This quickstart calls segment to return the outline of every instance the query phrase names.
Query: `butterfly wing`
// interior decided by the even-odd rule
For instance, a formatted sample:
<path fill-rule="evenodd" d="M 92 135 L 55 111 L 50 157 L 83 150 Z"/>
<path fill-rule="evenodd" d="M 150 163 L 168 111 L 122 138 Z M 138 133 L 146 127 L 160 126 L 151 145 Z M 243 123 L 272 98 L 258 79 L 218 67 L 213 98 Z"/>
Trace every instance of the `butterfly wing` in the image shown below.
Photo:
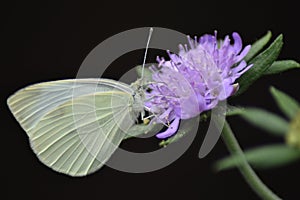
<path fill-rule="evenodd" d="M 126 84 L 119 82 L 107 79 L 72 79 L 68 80 L 63 80 L 40 83 L 32 85 L 18 91 L 14 94 L 9 97 L 7 102 L 10 109 L 13 114 L 24 130 L 28 133 L 30 129 L 34 127 L 37 123 L 44 115 L 63 103 L 64 103 L 80 96 L 97 92 L 101 92 L 108 91 L 113 89 L 130 93 L 134 92 Z"/>
<path fill-rule="evenodd" d="M 42 92 L 34 91 L 29 93 L 21 91 L 24 94 L 17 98 L 18 93 L 8 101 L 12 111 L 18 120 L 22 119 L 20 123 L 27 133 L 29 137 L 32 148 L 42 162 L 56 171 L 64 173 L 73 176 L 83 176 L 93 172 L 102 167 L 107 160 L 113 153 L 126 135 L 127 130 L 134 124 L 137 115 L 132 111 L 133 99 L 131 94 L 123 89 L 130 91 L 125 86 L 116 84 L 117 88 L 106 85 L 99 85 L 99 92 L 81 95 L 74 98 L 71 97 L 64 101 L 64 95 L 58 95 L 62 91 L 55 90 L 56 98 L 51 98 L 55 103 L 48 103 L 49 107 L 45 107 L 46 111 L 38 108 L 44 105 L 40 103 L 39 98 L 35 97 L 31 97 L 39 106 L 33 104 L 24 108 L 21 105 L 23 100 L 28 100 L 32 94 L 36 92 L 43 99 L 44 103 L 48 102 L 45 96 L 52 96 L 46 91 L 47 95 Z M 20 118 L 20 116 L 25 116 L 24 111 L 30 114 L 31 118 Z M 36 117 L 34 115 L 41 112 L 44 112 Z M 51 91 L 51 86 L 47 91 Z M 30 123 L 26 122 L 30 119 Z"/>

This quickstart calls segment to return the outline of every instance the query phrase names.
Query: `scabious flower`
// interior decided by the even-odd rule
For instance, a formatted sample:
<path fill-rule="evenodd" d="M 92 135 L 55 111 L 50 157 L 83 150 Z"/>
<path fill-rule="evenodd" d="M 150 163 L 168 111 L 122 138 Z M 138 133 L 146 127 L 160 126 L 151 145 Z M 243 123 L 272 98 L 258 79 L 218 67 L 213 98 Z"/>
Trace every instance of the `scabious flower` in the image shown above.
<path fill-rule="evenodd" d="M 149 100 L 145 103 L 155 117 L 152 121 L 164 124 L 168 126 L 167 130 L 156 135 L 159 139 L 169 137 L 176 133 L 181 119 L 188 119 L 196 116 L 203 112 L 214 108 L 220 101 L 224 100 L 235 93 L 238 89 L 238 83 L 234 82 L 253 65 L 248 65 L 243 59 L 247 54 L 251 47 L 249 45 L 242 49 L 242 40 L 238 33 L 232 33 L 233 43 L 232 45 L 228 35 L 222 41 L 218 41 L 216 31 L 214 35 L 205 35 L 199 38 L 192 39 L 188 37 L 189 45 L 179 46 L 179 54 L 168 53 L 170 60 L 166 60 L 163 58 L 157 58 L 158 66 L 153 66 L 150 68 L 153 73 L 152 78 L 154 82 L 150 86 L 150 92 L 146 94 Z"/>

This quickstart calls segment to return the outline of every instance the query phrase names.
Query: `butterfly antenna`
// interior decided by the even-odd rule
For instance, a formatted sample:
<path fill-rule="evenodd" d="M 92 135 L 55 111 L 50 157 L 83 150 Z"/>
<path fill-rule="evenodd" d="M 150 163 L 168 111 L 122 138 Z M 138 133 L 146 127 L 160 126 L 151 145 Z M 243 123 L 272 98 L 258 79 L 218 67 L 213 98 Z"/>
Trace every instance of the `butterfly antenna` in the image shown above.
<path fill-rule="evenodd" d="M 147 42 L 145 51 L 144 56 L 142 67 L 141 78 L 141 85 L 143 88 L 144 82 L 144 71 L 146 60 L 148 50 L 151 37 L 152 36 L 153 28 L 151 27 L 149 31 Z M 144 122 L 144 117 L 145 113 L 144 110 L 141 114 L 141 118 Z"/>
<path fill-rule="evenodd" d="M 153 28 L 151 27 L 149 31 L 149 33 L 148 37 L 145 51 L 144 56 L 141 75 L 142 81 L 144 77 L 144 71 L 146 59 L 148 50 L 151 37 L 152 36 Z"/>

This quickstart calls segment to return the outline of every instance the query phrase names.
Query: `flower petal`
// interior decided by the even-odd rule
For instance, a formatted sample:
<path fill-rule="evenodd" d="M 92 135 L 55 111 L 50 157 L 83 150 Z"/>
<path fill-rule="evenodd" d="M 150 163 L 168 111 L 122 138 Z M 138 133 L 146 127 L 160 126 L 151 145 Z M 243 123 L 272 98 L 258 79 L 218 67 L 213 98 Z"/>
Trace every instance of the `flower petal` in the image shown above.
<path fill-rule="evenodd" d="M 247 45 L 240 54 L 236 57 L 235 62 L 239 62 L 247 55 L 251 48 L 251 45 Z"/>
<path fill-rule="evenodd" d="M 234 32 L 232 35 L 233 39 L 234 39 L 234 43 L 233 48 L 236 54 L 237 54 L 241 51 L 242 47 L 242 41 L 240 35 L 238 33 Z"/>
<path fill-rule="evenodd" d="M 159 133 L 156 135 L 157 138 L 162 139 L 169 137 L 173 135 L 177 132 L 179 126 L 180 118 L 178 117 L 174 119 L 174 120 L 170 125 L 166 131 Z"/>

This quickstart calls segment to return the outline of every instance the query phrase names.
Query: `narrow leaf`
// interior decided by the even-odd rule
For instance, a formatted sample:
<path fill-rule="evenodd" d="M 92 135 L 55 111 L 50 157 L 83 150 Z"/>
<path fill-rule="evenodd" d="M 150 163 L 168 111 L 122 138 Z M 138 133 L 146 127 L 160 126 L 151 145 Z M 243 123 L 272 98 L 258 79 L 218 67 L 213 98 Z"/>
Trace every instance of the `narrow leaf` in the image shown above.
<path fill-rule="evenodd" d="M 297 62 L 293 60 L 282 60 L 280 61 L 276 61 L 266 70 L 264 74 L 267 75 L 271 75 L 276 74 L 292 69 L 296 68 L 300 68 L 300 64 Z"/>
<path fill-rule="evenodd" d="M 288 118 L 293 119 L 296 115 L 299 110 L 299 103 L 294 99 L 288 95 L 281 91 L 271 86 L 270 91 L 278 106 L 281 110 Z"/>
<path fill-rule="evenodd" d="M 255 55 L 259 53 L 270 40 L 272 36 L 272 35 L 271 31 L 268 31 L 267 34 L 262 37 L 252 44 L 251 48 L 249 52 L 245 58 L 244 60 L 247 62 L 251 60 Z"/>
<path fill-rule="evenodd" d="M 289 124 L 286 120 L 276 115 L 266 111 L 260 109 L 254 108 L 246 108 L 239 112 L 241 117 L 242 117 L 247 121 L 255 126 L 256 126 L 264 130 L 277 136 L 282 136 L 284 135 L 288 132 Z"/>
<path fill-rule="evenodd" d="M 226 116 L 231 116 L 238 115 L 242 113 L 244 108 L 235 106 L 227 105 L 226 112 Z"/>
<path fill-rule="evenodd" d="M 249 69 L 246 73 L 239 78 L 238 81 L 240 88 L 237 93 L 237 95 L 239 95 L 246 91 L 248 87 L 254 83 L 257 79 L 261 77 L 264 73 L 272 64 L 277 58 L 279 54 L 283 44 L 282 37 L 283 39 L 282 35 L 279 35 L 275 40 L 267 49 L 257 56 L 250 61 L 252 62 L 249 62 L 253 64 L 253 67 Z"/>
<path fill-rule="evenodd" d="M 284 144 L 275 144 L 273 145 L 269 145 L 256 148 L 245 151 L 245 156 L 250 165 L 251 165 L 255 168 L 260 169 L 267 169 L 284 166 L 293 162 L 300 159 L 300 150 L 295 148 L 290 147 Z M 237 156 L 231 156 L 220 160 L 216 162 L 214 166 L 217 171 L 220 171 L 229 169 L 237 166 L 242 163 L 242 159 Z"/>

